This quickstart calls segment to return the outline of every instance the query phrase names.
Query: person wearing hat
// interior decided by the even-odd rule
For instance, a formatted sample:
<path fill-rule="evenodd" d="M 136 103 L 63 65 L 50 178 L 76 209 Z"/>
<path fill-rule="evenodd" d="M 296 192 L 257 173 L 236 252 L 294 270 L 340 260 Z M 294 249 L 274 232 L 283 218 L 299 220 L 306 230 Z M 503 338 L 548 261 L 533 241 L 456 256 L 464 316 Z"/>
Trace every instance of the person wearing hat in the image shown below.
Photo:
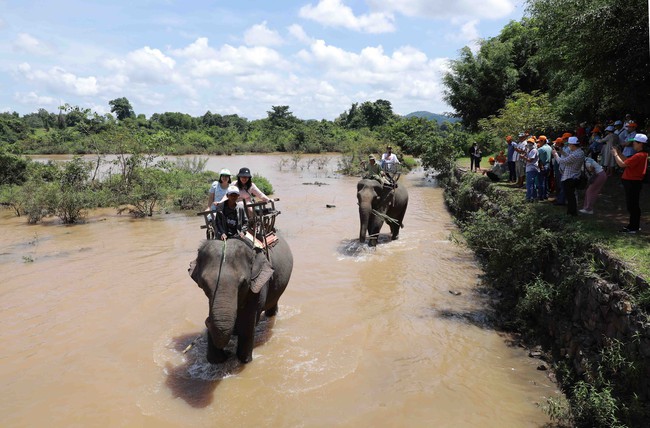
<path fill-rule="evenodd" d="M 601 129 L 599 126 L 595 126 L 591 133 L 591 137 L 589 143 L 588 152 L 587 156 L 588 156 L 597 161 L 600 154 L 602 148 Z"/>
<path fill-rule="evenodd" d="M 495 157 L 495 159 L 496 163 L 505 165 L 507 161 L 507 159 L 503 150 L 501 150 Z"/>
<path fill-rule="evenodd" d="M 604 169 L 597 161 L 590 157 L 586 157 L 584 165 L 586 170 L 589 174 L 588 186 L 585 191 L 583 207 L 579 212 L 583 214 L 593 214 L 593 208 L 607 179 L 607 175 Z"/>
<path fill-rule="evenodd" d="M 539 159 L 539 172 L 537 179 L 538 196 L 539 200 L 547 200 L 551 167 L 551 155 L 552 149 L 548 142 L 547 137 L 543 135 L 538 137 L 537 148 Z"/>
<path fill-rule="evenodd" d="M 239 190 L 239 201 L 246 201 L 246 203 L 251 203 L 253 202 L 252 198 L 254 197 L 266 202 L 271 201 L 252 181 L 252 176 L 249 168 L 245 167 L 242 167 L 237 174 L 237 180 L 234 184 Z"/>
<path fill-rule="evenodd" d="M 396 165 L 400 164 L 397 155 L 392 152 L 392 147 L 387 145 L 387 152 L 383 153 L 381 158 L 380 165 L 385 174 L 383 175 L 386 177 L 390 184 L 396 186 L 396 181 L 395 177 L 399 178 Z"/>
<path fill-rule="evenodd" d="M 615 133 L 615 126 L 610 125 L 605 128 L 605 135 L 600 142 L 603 144 L 601 151 L 600 162 L 607 176 L 611 176 L 616 165 L 616 163 L 612 155 L 612 149 L 617 145 L 619 140 L 617 135 Z"/>
<path fill-rule="evenodd" d="M 527 138 L 528 134 L 522 132 L 518 134 L 519 141 L 515 147 L 515 154 L 512 156 L 515 162 L 515 166 L 516 174 L 517 178 L 516 187 L 520 188 L 524 187 L 525 171 L 526 161 L 520 156 L 526 152 L 527 142 Z"/>
<path fill-rule="evenodd" d="M 637 124 L 631 120 L 630 122 L 626 122 L 624 130 L 619 134 L 619 138 L 620 146 L 624 148 L 622 153 L 625 157 L 629 157 L 635 154 L 634 148 L 632 144 L 633 139 L 636 134 L 636 130 Z"/>
<path fill-rule="evenodd" d="M 625 192 L 626 205 L 629 215 L 629 221 L 627 226 L 620 230 L 620 232 L 634 234 L 640 230 L 640 219 L 641 215 L 640 202 L 640 193 L 642 188 L 643 182 L 648 166 L 648 139 L 646 134 L 639 134 L 634 136 L 631 143 L 635 152 L 632 156 L 628 157 L 620 153 L 616 148 L 612 149 L 612 154 L 618 166 L 624 169 L 622 177 L 622 182 Z"/>
<path fill-rule="evenodd" d="M 227 189 L 231 183 L 231 174 L 229 170 L 224 168 L 220 171 L 219 175 L 219 179 L 213 182 L 209 190 L 208 199 L 208 206 L 207 210 L 216 211 L 216 205 L 225 198 Z"/>
<path fill-rule="evenodd" d="M 387 146 L 387 150 L 386 152 L 382 154 L 381 160 L 381 164 L 382 168 L 386 169 L 390 169 L 390 166 L 397 164 L 400 164 L 397 155 L 392 152 L 392 148 L 391 146 Z"/>
<path fill-rule="evenodd" d="M 242 202 L 237 202 L 241 192 L 237 186 L 232 185 L 228 187 L 226 194 L 226 200 L 217 204 L 216 211 L 216 224 L 217 236 L 222 240 L 238 236 L 243 237 L 247 229 L 247 217 Z"/>
<path fill-rule="evenodd" d="M 526 202 L 532 202 L 538 200 L 537 177 L 539 173 L 539 154 L 536 145 L 536 141 L 534 137 L 532 137 L 527 140 L 526 152 L 519 155 L 526 161 L 525 169 L 526 177 Z"/>
<path fill-rule="evenodd" d="M 387 179 L 385 178 L 384 173 L 380 166 L 376 161 L 375 156 L 371 154 L 368 158 L 368 164 L 364 161 L 361 162 L 361 165 L 366 171 L 363 177 L 365 179 L 373 179 L 378 181 L 383 184 L 389 184 Z"/>
<path fill-rule="evenodd" d="M 561 183 L 563 187 L 567 205 L 567 214 L 573 216 L 577 216 L 577 204 L 576 185 L 584 164 L 585 155 L 581 148 L 577 137 L 573 136 L 568 138 L 568 143 L 571 153 L 561 158 L 556 149 L 552 149 L 552 155 L 559 165 L 562 173 Z"/>
<path fill-rule="evenodd" d="M 496 161 L 495 157 L 489 157 L 488 161 L 491 167 L 490 170 L 482 170 L 482 175 L 487 175 L 490 180 L 494 182 L 499 182 L 503 175 L 507 173 L 507 164 L 504 162 L 501 163 Z"/>

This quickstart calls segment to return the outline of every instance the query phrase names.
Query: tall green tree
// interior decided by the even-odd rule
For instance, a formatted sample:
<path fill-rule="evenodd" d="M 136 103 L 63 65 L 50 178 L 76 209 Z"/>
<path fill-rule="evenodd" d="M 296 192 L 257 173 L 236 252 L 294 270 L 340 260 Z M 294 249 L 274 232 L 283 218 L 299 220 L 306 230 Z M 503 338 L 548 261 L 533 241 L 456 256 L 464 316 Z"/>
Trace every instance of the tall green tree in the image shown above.
<path fill-rule="evenodd" d="M 132 106 L 129 101 L 126 97 L 122 97 L 109 101 L 109 105 L 111 106 L 111 112 L 115 114 L 120 121 L 130 118 L 135 118 L 136 116 Z"/>
<path fill-rule="evenodd" d="M 449 72 L 444 75 L 443 82 L 446 87 L 444 98 L 455 110 L 458 116 L 462 118 L 463 124 L 472 131 L 477 130 L 479 119 L 495 114 L 498 110 L 504 106 L 506 98 L 516 90 L 519 77 L 518 71 L 514 67 L 512 56 L 512 44 L 495 39 L 482 42 L 479 51 L 475 55 L 467 46 L 460 50 L 460 58 L 451 62 Z"/>
<path fill-rule="evenodd" d="M 648 4 L 646 0 L 527 0 L 527 11 L 538 24 L 538 41 L 544 64 L 552 73 L 550 85 L 551 96 L 574 104 L 561 106 L 566 116 L 576 111 L 590 113 L 588 118 L 571 117 L 576 120 L 589 118 L 599 115 L 609 118 L 631 113 L 642 121 L 650 117 L 650 63 L 648 19 Z"/>
<path fill-rule="evenodd" d="M 289 109 L 289 106 L 272 106 L 272 110 L 267 112 L 268 121 L 269 125 L 273 128 L 285 129 L 286 130 L 290 129 L 298 120 Z"/>
<path fill-rule="evenodd" d="M 508 100 L 505 106 L 499 110 L 498 114 L 479 121 L 481 130 L 496 139 L 503 141 L 506 135 L 515 135 L 519 132 L 526 130 L 536 135 L 543 134 L 547 134 L 551 131 L 559 129 L 561 123 L 547 94 L 543 94 L 535 91 L 531 94 L 520 92 L 515 93 L 512 98 Z"/>

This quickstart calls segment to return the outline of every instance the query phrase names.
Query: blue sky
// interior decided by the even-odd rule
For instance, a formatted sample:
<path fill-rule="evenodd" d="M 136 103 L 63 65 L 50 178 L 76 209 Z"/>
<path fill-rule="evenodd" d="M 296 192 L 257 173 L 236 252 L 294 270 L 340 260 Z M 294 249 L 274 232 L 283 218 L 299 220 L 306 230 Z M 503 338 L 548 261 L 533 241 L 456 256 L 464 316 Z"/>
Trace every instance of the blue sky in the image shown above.
<path fill-rule="evenodd" d="M 41 107 L 53 112 L 64 102 L 104 114 L 110 112 L 109 100 L 127 96 L 137 115 L 179 111 L 196 116 L 206 113 L 237 114 L 252 120 L 265 117 L 273 105 L 289 105 L 294 115 L 302 119 L 333 119 L 354 103 L 382 99 L 392 102 L 394 113 L 405 114 L 420 110 L 442 113 L 452 110 L 443 100 L 442 75 L 463 46 L 475 47 L 478 39 L 496 36 L 504 25 L 523 16 L 524 7 L 520 0 L 257 0 L 253 1 L 161 0 L 0 0 L 0 111 L 35 112 Z"/>

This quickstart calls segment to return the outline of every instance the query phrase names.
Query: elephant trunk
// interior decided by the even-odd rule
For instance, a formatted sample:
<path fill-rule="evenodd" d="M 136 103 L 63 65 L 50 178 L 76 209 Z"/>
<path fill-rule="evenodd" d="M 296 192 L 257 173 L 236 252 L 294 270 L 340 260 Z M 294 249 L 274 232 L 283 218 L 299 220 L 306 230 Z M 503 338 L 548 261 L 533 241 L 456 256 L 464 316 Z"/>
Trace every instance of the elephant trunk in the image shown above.
<path fill-rule="evenodd" d="M 359 209 L 360 227 L 359 239 L 360 243 L 364 243 L 366 238 L 371 211 L 371 206 L 360 205 Z"/>
<path fill-rule="evenodd" d="M 237 287 L 232 284 L 218 284 L 211 302 L 209 317 L 206 323 L 212 339 L 213 344 L 216 348 L 221 349 L 226 348 L 234 329 L 237 312 L 238 297 L 237 296 Z"/>

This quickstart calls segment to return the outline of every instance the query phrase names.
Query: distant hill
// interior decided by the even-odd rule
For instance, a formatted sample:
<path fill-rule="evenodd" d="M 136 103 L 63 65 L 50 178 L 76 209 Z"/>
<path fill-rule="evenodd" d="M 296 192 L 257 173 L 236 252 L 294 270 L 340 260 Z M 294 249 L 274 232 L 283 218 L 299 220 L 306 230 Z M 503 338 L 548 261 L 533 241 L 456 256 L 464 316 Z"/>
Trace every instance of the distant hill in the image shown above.
<path fill-rule="evenodd" d="M 424 118 L 428 120 L 436 120 L 440 124 L 446 121 L 453 123 L 460 121 L 460 119 L 446 116 L 441 114 L 437 114 L 426 111 L 416 111 L 405 115 L 406 118 L 417 117 Z"/>

